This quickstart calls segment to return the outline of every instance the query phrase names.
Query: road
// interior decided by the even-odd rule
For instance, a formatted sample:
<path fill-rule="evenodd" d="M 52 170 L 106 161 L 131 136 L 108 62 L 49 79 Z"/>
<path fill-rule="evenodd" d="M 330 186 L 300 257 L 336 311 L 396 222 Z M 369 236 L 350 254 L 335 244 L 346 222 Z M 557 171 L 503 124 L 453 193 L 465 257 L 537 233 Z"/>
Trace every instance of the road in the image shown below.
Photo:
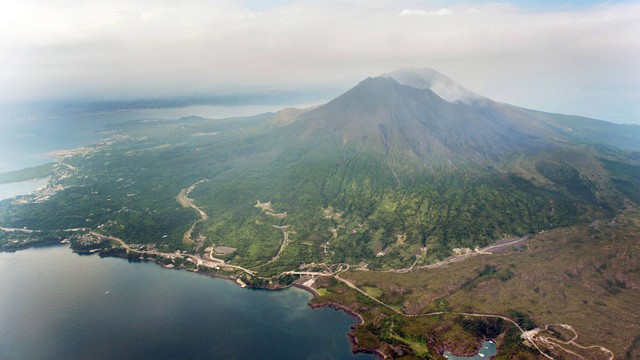
<path fill-rule="evenodd" d="M 570 340 L 566 341 L 562 341 L 558 339 L 539 336 L 538 338 L 541 342 L 545 344 L 553 347 L 557 347 L 579 358 L 584 359 L 584 357 L 562 346 L 563 345 L 569 345 L 577 347 L 584 350 L 597 349 L 605 353 L 609 356 L 609 360 L 613 360 L 614 356 L 613 352 L 606 348 L 598 345 L 584 346 L 577 343 L 578 335 L 575 329 L 571 325 L 565 324 L 550 324 L 546 325 L 544 330 L 549 330 L 550 327 L 555 326 L 561 327 L 572 332 L 573 332 L 574 336 Z"/>
<path fill-rule="evenodd" d="M 289 243 L 289 232 L 288 234 L 289 225 L 284 226 L 280 226 L 272 225 L 274 227 L 282 231 L 283 233 L 283 241 L 280 248 L 278 252 L 272 259 L 268 261 L 265 265 L 269 264 L 277 260 L 281 255 Z"/>
<path fill-rule="evenodd" d="M 473 317 L 498 318 L 513 324 L 521 333 L 521 337 L 526 340 L 540 352 L 544 357 L 554 360 L 554 358 L 548 355 L 539 347 L 538 342 L 548 346 L 557 347 L 579 358 L 583 357 L 568 349 L 561 346 L 561 344 L 568 345 L 572 345 L 585 350 L 594 349 L 599 349 L 608 355 L 610 360 L 614 360 L 614 355 L 612 351 L 600 345 L 583 346 L 575 342 L 578 337 L 578 333 L 570 325 L 564 324 L 554 324 L 545 326 L 545 330 L 554 325 L 558 325 L 570 330 L 574 333 L 574 337 L 570 340 L 565 342 L 558 340 L 537 336 L 542 329 L 537 328 L 529 331 L 526 331 L 514 320 L 505 316 L 494 314 L 471 313 L 461 312 L 434 312 L 422 314 L 406 314 L 400 310 L 370 295 L 358 287 L 350 281 L 340 276 L 340 272 L 331 275 L 337 280 L 379 304 L 391 310 L 395 313 L 402 316 L 409 317 L 436 316 L 435 315 L 449 314 L 469 316 Z M 503 244 L 500 246 L 507 246 L 525 239 L 526 237 L 515 241 Z M 313 275 L 317 275 L 320 273 L 308 272 L 296 272 L 302 275 L 306 274 Z"/>
<path fill-rule="evenodd" d="M 484 248 L 479 251 L 486 253 L 491 253 L 491 250 L 497 249 L 502 247 L 511 246 L 513 245 L 521 242 L 528 239 L 531 235 L 526 235 L 526 236 L 519 238 L 519 239 L 504 243 L 498 243 Z"/>
<path fill-rule="evenodd" d="M 89 232 L 94 236 L 111 240 L 118 243 L 120 247 L 124 248 L 128 254 L 129 253 L 148 254 L 161 257 L 170 258 L 173 256 L 187 257 L 188 258 L 197 265 L 205 266 L 211 268 L 219 267 L 220 268 L 231 268 L 245 272 L 250 275 L 253 275 L 257 272 L 240 266 L 228 264 L 223 260 L 215 258 L 206 259 L 196 254 L 187 254 L 167 253 L 154 250 L 141 250 L 133 249 L 121 239 L 113 236 L 104 235 L 93 232 Z"/>
<path fill-rule="evenodd" d="M 208 215 L 200 208 L 195 204 L 193 199 L 189 198 L 188 195 L 200 184 L 207 181 L 206 179 L 203 179 L 180 191 L 176 198 L 177 202 L 184 207 L 189 207 L 195 210 L 200 215 L 200 219 L 195 221 L 185 233 L 183 236 L 183 242 L 188 243 L 196 243 L 196 246 L 195 251 L 197 252 L 199 248 L 203 245 L 202 242 L 197 243 L 192 239 L 192 233 L 195 227 L 198 223 L 206 221 L 208 219 Z"/>
<path fill-rule="evenodd" d="M 200 184 L 209 180 L 203 179 L 193 184 L 189 187 L 180 191 L 177 197 L 177 201 L 184 207 L 191 207 L 199 213 L 200 217 L 200 221 L 205 221 L 208 219 L 208 215 L 194 203 L 193 199 L 189 198 L 188 195 Z"/>
<path fill-rule="evenodd" d="M 420 266 L 415 268 L 422 269 L 429 269 L 442 267 L 452 263 L 461 261 L 473 256 L 480 255 L 489 255 L 494 254 L 490 251 L 503 247 L 510 246 L 519 243 L 528 239 L 532 235 L 527 235 L 523 237 L 506 243 L 500 243 L 489 246 L 481 249 L 477 248 L 473 251 L 469 253 L 461 255 L 453 256 L 442 261 L 428 265 Z M 394 270 L 396 273 L 405 269 Z"/>

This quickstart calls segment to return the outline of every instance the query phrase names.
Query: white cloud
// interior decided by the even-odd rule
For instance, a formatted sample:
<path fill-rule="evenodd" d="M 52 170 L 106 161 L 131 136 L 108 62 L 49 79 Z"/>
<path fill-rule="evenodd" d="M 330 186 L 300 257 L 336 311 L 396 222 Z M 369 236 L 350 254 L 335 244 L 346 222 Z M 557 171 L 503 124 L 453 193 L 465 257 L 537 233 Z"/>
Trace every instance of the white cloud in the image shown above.
<path fill-rule="evenodd" d="M 442 8 L 437 10 L 433 11 L 422 9 L 404 9 L 398 14 L 401 16 L 409 16 L 413 15 L 418 16 L 445 16 L 451 13 L 451 9 L 447 8 Z"/>
<path fill-rule="evenodd" d="M 23 0 L 0 2 L 0 85 L 0 100 L 78 97 L 104 98 L 176 95 L 211 92 L 335 85 L 345 88 L 364 78 L 403 67 L 431 66 L 475 92 L 498 100 L 545 110 L 575 113 L 612 119 L 640 119 L 640 71 L 637 65 L 640 61 L 640 2 L 613 4 L 562 12 L 526 12 L 506 3 L 464 4 L 432 8 L 416 6 L 413 0 L 289 2 L 260 11 L 252 10 L 235 1 L 197 0 L 170 1 L 166 0 Z"/>

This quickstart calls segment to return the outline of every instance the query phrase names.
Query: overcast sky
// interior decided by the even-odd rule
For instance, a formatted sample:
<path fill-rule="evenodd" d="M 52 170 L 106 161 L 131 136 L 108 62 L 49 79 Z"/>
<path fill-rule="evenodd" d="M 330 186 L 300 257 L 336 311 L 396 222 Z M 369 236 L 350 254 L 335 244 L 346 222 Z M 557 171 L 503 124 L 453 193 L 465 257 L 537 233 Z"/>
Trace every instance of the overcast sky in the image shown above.
<path fill-rule="evenodd" d="M 432 67 L 473 91 L 495 100 L 540 110 L 583 115 L 617 122 L 640 123 L 640 1 L 541 1 L 525 0 L 508 2 L 403 0 L 319 1 L 113 0 L 0 0 L 0 102 L 86 99 L 93 100 L 132 99 L 250 92 L 335 90 L 337 95 L 366 77 L 405 67 Z"/>

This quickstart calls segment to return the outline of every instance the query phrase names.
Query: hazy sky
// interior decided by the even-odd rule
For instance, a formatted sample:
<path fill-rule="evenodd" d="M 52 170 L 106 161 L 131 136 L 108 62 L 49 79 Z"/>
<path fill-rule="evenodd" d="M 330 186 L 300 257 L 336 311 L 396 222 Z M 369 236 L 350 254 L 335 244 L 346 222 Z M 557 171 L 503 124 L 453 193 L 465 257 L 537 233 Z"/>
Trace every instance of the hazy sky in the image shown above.
<path fill-rule="evenodd" d="M 405 67 L 432 67 L 473 91 L 496 100 L 541 110 L 583 115 L 619 122 L 640 123 L 640 1 L 543 1 L 525 0 L 508 2 L 403 0 L 313 1 L 117 0 L 0 0 L 0 102 L 83 99 L 102 100 L 274 91 L 334 89 L 337 95 L 366 77 Z"/>

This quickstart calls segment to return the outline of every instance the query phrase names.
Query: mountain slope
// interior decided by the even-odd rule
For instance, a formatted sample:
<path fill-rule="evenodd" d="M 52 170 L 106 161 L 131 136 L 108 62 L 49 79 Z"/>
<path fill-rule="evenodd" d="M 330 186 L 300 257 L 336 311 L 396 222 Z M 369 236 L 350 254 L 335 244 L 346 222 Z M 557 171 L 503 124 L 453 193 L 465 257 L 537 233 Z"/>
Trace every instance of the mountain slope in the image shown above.
<path fill-rule="evenodd" d="M 556 185 L 567 190 L 573 190 L 555 182 L 539 170 L 546 167 L 540 161 L 544 158 L 555 160 L 568 170 L 576 167 L 580 177 L 594 186 L 594 190 L 608 202 L 620 204 L 619 196 L 610 191 L 613 186 L 599 159 L 603 156 L 612 156 L 634 163 L 634 154 L 622 152 L 637 149 L 640 136 L 640 126 L 618 125 L 590 119 L 544 113 L 498 103 L 471 93 L 430 69 L 413 72 L 406 70 L 364 80 L 355 87 L 327 104 L 299 114 L 292 124 L 277 132 L 286 136 L 289 152 L 300 152 L 300 148 L 319 152 L 325 155 L 338 152 L 344 157 L 366 154 L 372 156 L 390 167 L 398 179 L 405 175 L 438 170 L 448 172 L 458 169 L 486 172 L 488 166 L 506 174 L 514 174 L 538 185 Z M 447 94 L 458 92 L 458 100 L 452 101 L 442 98 L 430 89 L 437 88 Z M 452 91 L 442 90 L 444 86 Z"/>
<path fill-rule="evenodd" d="M 301 141 L 330 142 L 342 147 L 389 157 L 393 161 L 406 161 L 430 164 L 469 161 L 476 163 L 495 161 L 518 152 L 538 151 L 543 148 L 553 148 L 554 144 L 544 139 L 554 136 L 547 123 L 540 121 L 533 121 L 522 113 L 489 101 L 474 104 L 452 103 L 441 98 L 429 89 L 416 88 L 401 84 L 389 78 L 380 77 L 366 79 L 354 88 L 325 105 L 300 115 L 287 135 Z"/>
<path fill-rule="evenodd" d="M 224 260 L 269 274 L 298 268 L 306 263 L 348 263 L 382 269 L 403 268 L 427 263 L 449 256 L 454 248 L 474 248 L 507 236 L 518 236 L 608 216 L 640 201 L 640 164 L 632 151 L 638 132 L 626 131 L 619 145 L 612 138 L 622 127 L 598 121 L 544 113 L 501 104 L 474 94 L 431 70 L 415 71 L 404 70 L 365 80 L 327 104 L 304 110 L 287 109 L 280 113 L 240 119 L 212 120 L 193 117 L 170 121 L 147 120 L 114 125 L 117 141 L 104 142 L 90 152 L 63 159 L 74 169 L 72 176 L 68 170 L 53 182 L 62 189 L 47 202 L 24 204 L 1 203 L 0 218 L 2 226 L 39 229 L 96 228 L 132 243 L 153 244 L 167 251 L 183 250 L 199 252 L 212 245 L 236 248 Z M 188 196 L 209 216 L 191 227 L 190 216 L 197 220 L 197 214 L 178 205 L 175 195 L 197 183 Z M 256 201 L 271 202 L 271 211 L 256 206 Z M 188 239 L 201 238 L 198 246 Z"/>

